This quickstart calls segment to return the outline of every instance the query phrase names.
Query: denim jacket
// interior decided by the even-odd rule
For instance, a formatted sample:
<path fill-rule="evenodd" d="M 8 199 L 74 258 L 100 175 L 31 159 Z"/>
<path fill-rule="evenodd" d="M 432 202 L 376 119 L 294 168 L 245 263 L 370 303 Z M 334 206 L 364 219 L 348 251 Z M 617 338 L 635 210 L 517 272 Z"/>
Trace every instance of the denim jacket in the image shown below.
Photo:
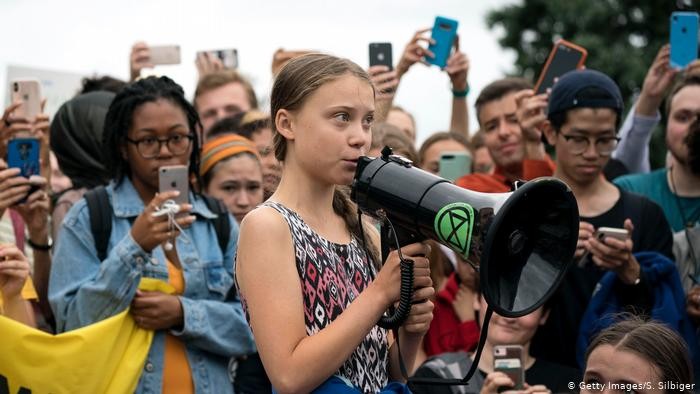
<path fill-rule="evenodd" d="M 112 226 L 107 258 L 101 263 L 97 256 L 86 200 L 82 199 L 74 205 L 65 217 L 53 258 L 49 289 L 49 300 L 55 315 L 58 333 L 92 324 L 114 315 L 130 306 L 142 276 L 168 280 L 168 273 L 164 253 L 160 245 L 148 254 L 132 238 L 130 231 L 133 220 L 144 210 L 144 204 L 129 179 L 125 178 L 117 187 L 113 182 L 106 188 L 113 208 Z M 227 359 L 255 352 L 255 346 L 239 300 L 233 293 L 234 260 L 238 231 L 237 222 L 230 217 L 231 229 L 230 239 L 226 252 L 222 255 L 213 224 L 208 219 L 215 217 L 203 200 L 190 193 L 190 198 L 197 220 L 176 239 L 178 255 L 182 264 L 185 281 L 185 292 L 180 298 L 184 315 L 184 324 L 180 330 L 169 330 L 171 334 L 181 338 L 186 347 L 196 393 L 224 393 L 234 391 L 227 372 Z M 137 393 L 161 393 L 166 331 L 156 331 L 137 389 Z"/>

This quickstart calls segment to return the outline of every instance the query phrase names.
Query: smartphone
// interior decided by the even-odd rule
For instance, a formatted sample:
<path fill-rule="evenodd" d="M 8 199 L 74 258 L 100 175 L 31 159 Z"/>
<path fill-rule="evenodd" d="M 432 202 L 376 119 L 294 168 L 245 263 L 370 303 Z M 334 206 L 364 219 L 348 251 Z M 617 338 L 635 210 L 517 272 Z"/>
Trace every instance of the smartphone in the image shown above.
<path fill-rule="evenodd" d="M 12 102 L 18 101 L 22 101 L 22 104 L 14 111 L 14 115 L 18 117 L 25 117 L 31 123 L 41 111 L 41 89 L 39 81 L 36 79 L 18 79 L 12 81 L 10 85 L 11 95 Z"/>
<path fill-rule="evenodd" d="M 389 70 L 393 70 L 392 45 L 391 43 L 369 43 L 369 65 L 372 66 L 379 65 L 383 65 L 389 67 Z"/>
<path fill-rule="evenodd" d="M 523 356 L 522 358 L 523 347 L 519 345 L 498 345 L 493 347 L 494 357 L 494 371 L 499 371 L 504 373 L 514 382 L 515 386 L 507 388 L 507 390 L 523 390 L 525 381 L 524 377 Z"/>
<path fill-rule="evenodd" d="M 545 92 L 554 85 L 555 79 L 570 71 L 583 67 L 587 56 L 587 50 L 577 45 L 562 39 L 556 41 L 546 61 L 535 86 L 535 90 L 536 94 L 541 94 Z"/>
<path fill-rule="evenodd" d="M 454 152 L 443 152 L 440 157 L 439 164 L 439 176 L 453 182 L 457 179 L 463 176 L 471 173 L 472 161 L 472 157 L 468 152 L 460 151 L 456 151 Z"/>
<path fill-rule="evenodd" d="M 173 190 L 177 190 L 181 193 L 173 200 L 180 205 L 188 202 L 189 180 L 188 168 L 183 165 L 176 165 L 174 166 L 163 166 L 158 169 L 159 175 L 159 192 L 163 192 Z"/>
<path fill-rule="evenodd" d="M 624 241 L 629 237 L 629 233 L 626 229 L 622 228 L 601 227 L 596 230 L 595 237 L 601 241 L 606 237 L 609 237 Z"/>
<path fill-rule="evenodd" d="M 238 54 L 237 49 L 222 49 L 220 50 L 216 50 L 202 51 L 198 52 L 198 55 L 208 53 L 210 56 L 218 58 L 226 69 L 237 69 L 239 65 Z"/>
<path fill-rule="evenodd" d="M 444 68 L 450 55 L 457 33 L 458 21 L 443 17 L 438 16 L 435 20 L 431 37 L 436 43 L 429 45 L 428 49 L 436 56 L 433 58 L 426 57 L 425 60 L 429 63 Z"/>
<path fill-rule="evenodd" d="M 670 27 L 670 66 L 677 69 L 683 69 L 698 57 L 698 14 L 695 12 L 673 12 L 671 16 Z"/>
<path fill-rule="evenodd" d="M 153 46 L 149 47 L 149 56 L 150 62 L 154 65 L 166 65 L 181 64 L 181 53 L 179 45 L 165 45 L 163 46 Z"/>
<path fill-rule="evenodd" d="M 9 168 L 18 168 L 21 170 L 20 175 L 26 178 L 28 178 L 34 175 L 40 175 L 40 141 L 36 138 L 16 138 L 8 140 L 7 153 L 7 163 Z"/>

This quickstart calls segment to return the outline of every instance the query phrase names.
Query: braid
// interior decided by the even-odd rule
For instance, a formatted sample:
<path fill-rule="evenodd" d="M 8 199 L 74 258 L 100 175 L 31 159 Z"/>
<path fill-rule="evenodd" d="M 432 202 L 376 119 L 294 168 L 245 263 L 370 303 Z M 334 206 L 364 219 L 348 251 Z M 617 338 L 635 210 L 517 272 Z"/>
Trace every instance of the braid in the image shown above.
<path fill-rule="evenodd" d="M 336 186 L 333 198 L 333 206 L 334 212 L 343 218 L 352 235 L 366 245 L 366 250 L 369 254 L 368 258 L 378 271 L 381 267 L 381 264 L 378 247 L 374 243 L 371 237 L 368 236 L 367 231 L 364 231 L 364 240 L 362 237 L 363 233 L 360 228 L 362 224 L 358 221 L 357 206 L 349 199 L 349 192 L 348 187 Z"/>
<path fill-rule="evenodd" d="M 189 162 L 189 169 L 190 175 L 195 177 L 197 183 L 201 184 L 198 173 L 200 158 L 200 144 L 198 131 L 202 128 L 197 111 L 185 98 L 183 89 L 170 78 L 163 76 L 161 77 L 148 77 L 127 85 L 117 94 L 112 102 L 106 115 L 103 137 L 104 146 L 109 148 L 106 152 L 106 165 L 111 177 L 119 183 L 127 176 L 131 175 L 129 164 L 122 156 L 121 148 L 124 144 L 126 136 L 132 125 L 133 114 L 136 109 L 145 103 L 154 102 L 160 99 L 168 100 L 182 109 L 186 115 L 190 131 L 194 135 L 192 152 Z"/>

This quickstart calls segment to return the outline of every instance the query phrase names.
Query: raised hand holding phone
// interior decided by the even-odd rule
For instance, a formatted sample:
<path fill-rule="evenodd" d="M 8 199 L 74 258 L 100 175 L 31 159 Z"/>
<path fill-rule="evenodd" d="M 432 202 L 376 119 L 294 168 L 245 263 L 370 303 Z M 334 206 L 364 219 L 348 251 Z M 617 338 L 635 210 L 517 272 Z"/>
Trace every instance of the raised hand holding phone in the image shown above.
<path fill-rule="evenodd" d="M 428 58 L 432 58 L 435 56 L 433 52 L 420 44 L 426 42 L 429 46 L 435 42 L 432 38 L 427 37 L 426 33 L 432 30 L 432 28 L 426 28 L 416 31 L 411 39 L 404 49 L 401 58 L 397 64 L 396 69 L 399 78 L 401 78 L 414 64 L 419 62 L 427 65 L 428 63 L 424 60 L 424 56 Z"/>
<path fill-rule="evenodd" d="M 610 270 L 616 273 L 620 279 L 627 284 L 635 284 L 639 283 L 640 275 L 640 266 L 636 259 L 632 253 L 634 245 L 631 236 L 634 229 L 633 223 L 630 219 L 626 219 L 624 223 L 624 228 L 611 228 L 601 227 L 596 231 L 596 235 L 590 239 L 589 244 L 593 262 L 600 268 Z"/>
<path fill-rule="evenodd" d="M 432 42 L 428 48 L 428 51 L 432 52 L 434 56 L 426 56 L 425 59 L 429 64 L 437 65 L 441 68 L 445 68 L 453 46 L 457 33 L 458 21 L 444 17 L 438 16 L 435 20 L 431 35 Z"/>
<path fill-rule="evenodd" d="M 201 51 L 197 52 L 195 63 L 197 68 L 200 80 L 205 75 L 221 70 L 227 69 L 234 70 L 238 68 L 238 54 L 237 49 L 223 49 L 219 50 L 215 50 Z"/>

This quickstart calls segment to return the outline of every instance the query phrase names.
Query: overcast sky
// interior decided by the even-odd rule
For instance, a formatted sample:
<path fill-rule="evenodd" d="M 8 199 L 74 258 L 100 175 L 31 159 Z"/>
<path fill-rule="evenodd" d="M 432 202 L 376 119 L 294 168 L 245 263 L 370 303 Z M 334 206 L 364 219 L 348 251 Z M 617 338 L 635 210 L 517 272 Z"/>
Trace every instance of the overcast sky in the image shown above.
<path fill-rule="evenodd" d="M 5 69 L 8 64 L 89 74 L 106 74 L 125 79 L 128 75 L 128 60 L 131 44 L 141 39 L 153 45 L 180 44 L 184 63 L 176 66 L 160 66 L 155 72 L 169 75 L 182 85 L 191 99 L 196 82 L 195 51 L 209 49 L 238 48 L 241 71 L 251 79 L 262 102 L 266 104 L 271 84 L 270 65 L 272 54 L 278 48 L 319 50 L 351 59 L 365 68 L 368 64 L 368 42 L 393 42 L 395 63 L 416 29 L 431 27 L 437 14 L 459 20 L 460 44 L 471 60 L 469 104 L 472 111 L 474 98 L 484 85 L 508 72 L 515 58 L 514 53 L 502 50 L 496 41 L 500 32 L 488 30 L 484 22 L 486 11 L 509 4 L 515 0 L 466 1 L 462 0 L 396 0 L 306 1 L 162 0 L 127 0 L 117 1 L 77 0 L 0 0 L 2 48 L 0 55 L 0 88 L 5 93 Z M 413 113 L 417 121 L 419 142 L 435 131 L 445 130 L 449 125 L 451 98 L 448 76 L 436 67 L 415 65 L 403 80 L 394 102 Z"/>

